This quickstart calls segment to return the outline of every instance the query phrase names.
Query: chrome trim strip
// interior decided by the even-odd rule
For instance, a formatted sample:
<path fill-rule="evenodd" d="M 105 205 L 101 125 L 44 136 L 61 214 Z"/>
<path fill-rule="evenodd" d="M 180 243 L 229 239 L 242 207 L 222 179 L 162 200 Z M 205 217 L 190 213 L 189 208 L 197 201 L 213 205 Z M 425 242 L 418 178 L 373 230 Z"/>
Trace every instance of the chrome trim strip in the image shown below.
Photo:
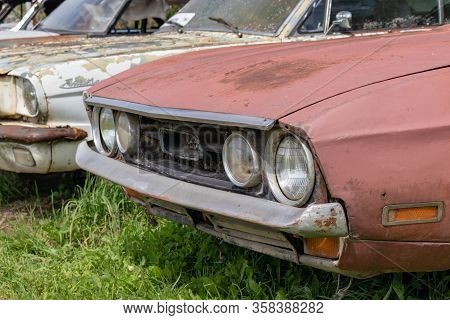
<path fill-rule="evenodd" d="M 151 106 L 119 100 L 91 96 L 86 98 L 85 103 L 87 106 L 110 108 L 120 111 L 128 112 L 151 118 L 192 122 L 213 124 L 227 126 L 239 127 L 263 130 L 266 131 L 271 129 L 275 125 L 275 120 L 257 117 L 246 116 L 233 114 L 218 113 L 203 111 L 189 110 Z"/>
<path fill-rule="evenodd" d="M 444 0 L 438 0 L 439 19 L 439 24 L 444 24 L 445 22 L 445 7 Z"/>
<path fill-rule="evenodd" d="M 266 144 L 265 151 L 265 160 L 263 163 L 263 170 L 272 193 L 278 201 L 287 205 L 296 206 L 303 206 L 311 196 L 315 183 L 315 165 L 314 158 L 306 142 L 294 134 L 281 130 L 275 130 L 271 132 Z M 307 176 L 309 183 L 302 197 L 296 200 L 292 200 L 286 196 L 281 188 L 280 182 L 276 172 L 276 164 L 279 148 L 283 139 L 289 135 L 295 138 L 299 142 L 306 157 Z"/>
<path fill-rule="evenodd" d="M 235 193 L 219 190 L 185 182 L 147 171 L 105 156 L 93 151 L 85 140 L 78 147 L 76 158 L 76 163 L 83 169 L 148 197 L 148 201 L 160 200 L 180 206 L 235 220 L 259 225 L 298 236 L 309 237 L 348 237 L 347 221 L 343 207 L 339 203 L 313 204 L 305 208 L 298 208 L 267 200 Z"/>
<path fill-rule="evenodd" d="M 384 207 L 382 211 L 382 222 L 383 226 L 389 226 L 410 225 L 414 224 L 435 223 L 440 222 L 442 219 L 444 210 L 444 206 L 443 202 L 428 202 L 426 203 L 407 204 L 399 205 L 389 205 Z M 435 218 L 423 220 L 413 220 L 413 219 L 405 221 L 398 222 L 394 221 L 390 221 L 389 217 L 392 210 L 400 209 L 417 208 L 422 208 L 425 207 L 437 207 L 437 217 Z"/>
<path fill-rule="evenodd" d="M 332 0 L 325 0 L 327 1 L 326 8 L 324 26 L 324 33 L 326 34 L 328 29 L 329 29 L 332 22 L 335 18 L 333 17 L 331 17 L 332 5 Z"/>

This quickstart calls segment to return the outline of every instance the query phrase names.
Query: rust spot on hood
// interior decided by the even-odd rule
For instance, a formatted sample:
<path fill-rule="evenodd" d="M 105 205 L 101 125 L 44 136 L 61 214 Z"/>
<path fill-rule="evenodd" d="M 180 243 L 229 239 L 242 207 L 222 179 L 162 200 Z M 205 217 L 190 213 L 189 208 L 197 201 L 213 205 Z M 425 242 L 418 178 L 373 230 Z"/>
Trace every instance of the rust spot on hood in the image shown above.
<path fill-rule="evenodd" d="M 314 73 L 326 68 L 335 63 L 331 62 L 328 62 L 316 60 L 300 59 L 301 60 L 289 61 L 276 61 L 270 60 L 254 64 L 232 71 L 226 73 L 222 83 L 234 83 L 236 89 L 247 90 L 275 89 L 281 86 L 288 85 L 301 78 L 306 78 Z"/>

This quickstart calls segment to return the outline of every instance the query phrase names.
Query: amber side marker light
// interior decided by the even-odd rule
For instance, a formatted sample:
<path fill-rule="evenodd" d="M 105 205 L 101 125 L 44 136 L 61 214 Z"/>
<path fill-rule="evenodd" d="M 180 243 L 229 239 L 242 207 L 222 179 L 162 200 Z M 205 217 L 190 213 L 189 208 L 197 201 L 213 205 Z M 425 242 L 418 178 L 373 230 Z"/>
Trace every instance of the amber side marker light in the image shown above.
<path fill-rule="evenodd" d="M 341 243 L 340 238 L 304 238 L 304 253 L 308 255 L 320 257 L 325 258 L 335 259 L 339 258 L 340 252 Z"/>
<path fill-rule="evenodd" d="M 412 224 L 431 223 L 435 223 L 441 221 L 443 214 L 443 202 L 431 202 L 429 203 L 410 204 L 402 205 L 393 205 L 387 206 L 383 208 L 382 217 L 382 222 L 384 226 L 391 226 Z"/>

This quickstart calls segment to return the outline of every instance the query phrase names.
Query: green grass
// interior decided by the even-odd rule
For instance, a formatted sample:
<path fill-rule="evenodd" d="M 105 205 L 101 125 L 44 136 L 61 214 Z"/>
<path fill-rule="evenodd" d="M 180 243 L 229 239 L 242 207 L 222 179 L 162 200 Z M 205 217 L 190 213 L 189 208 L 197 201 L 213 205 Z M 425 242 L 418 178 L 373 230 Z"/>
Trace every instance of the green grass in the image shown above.
<path fill-rule="evenodd" d="M 0 298 L 6 299 L 331 299 L 335 297 L 338 276 L 309 268 L 303 267 L 226 244 L 215 238 L 186 227 L 160 219 L 157 227 L 151 227 L 144 209 L 125 199 L 119 187 L 105 181 L 88 177 L 83 187 L 78 188 L 70 200 L 62 201 L 68 194 L 60 190 L 41 197 L 34 184 L 24 183 L 31 191 L 25 196 L 26 202 L 16 192 L 23 189 L 22 181 L 13 175 L 8 179 L 0 180 L 0 196 L 4 208 L 14 208 L 17 218 L 9 220 L 0 225 Z M 449 297 L 450 273 L 443 273 L 387 275 L 367 280 L 355 280 L 345 295 L 345 299 L 441 299 Z M 341 278 L 341 287 L 347 286 L 348 278 Z"/>

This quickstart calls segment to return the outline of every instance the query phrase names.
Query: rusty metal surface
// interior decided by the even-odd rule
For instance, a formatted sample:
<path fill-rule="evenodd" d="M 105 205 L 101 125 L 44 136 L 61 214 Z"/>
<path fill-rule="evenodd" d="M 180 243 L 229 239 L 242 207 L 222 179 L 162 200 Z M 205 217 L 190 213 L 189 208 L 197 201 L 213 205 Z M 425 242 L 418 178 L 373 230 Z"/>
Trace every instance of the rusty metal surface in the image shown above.
<path fill-rule="evenodd" d="M 358 37 L 328 41 L 262 45 L 202 51 L 172 57 L 130 70 L 91 88 L 90 92 L 97 96 L 162 107 L 228 113 L 276 119 L 320 101 L 351 90 L 389 79 L 444 66 L 450 65 L 450 25 L 437 28 L 405 33 L 396 33 L 366 37 Z"/>
<path fill-rule="evenodd" d="M 368 277 L 383 273 L 392 272 L 420 272 L 441 271 L 450 269 L 450 243 L 399 242 L 367 241 L 348 241 L 345 246 L 340 260 L 337 265 L 339 269 L 356 271 Z"/>
<path fill-rule="evenodd" d="M 0 125 L 0 141 L 5 141 L 25 143 L 29 144 L 33 143 L 46 142 L 50 142 L 58 140 L 65 140 L 76 141 L 81 140 L 87 137 L 87 133 L 81 129 L 73 128 L 40 128 L 30 127 L 11 125 Z"/>
<path fill-rule="evenodd" d="M 332 198 L 342 199 L 346 206 L 352 237 L 369 240 L 450 242 L 450 216 L 448 210 L 450 206 L 450 168 L 446 161 L 450 156 L 450 118 L 448 80 L 450 76 L 450 67 L 394 80 L 364 88 L 317 104 L 280 120 L 284 123 L 297 127 L 302 126 L 310 137 Z M 444 201 L 444 213 L 440 223 L 417 224 L 386 227 L 382 225 L 382 208 L 388 205 L 421 203 L 436 201 Z"/>
<path fill-rule="evenodd" d="M 180 206 L 223 217 L 233 219 L 237 222 L 247 222 L 299 236 L 306 235 L 310 237 L 337 236 L 347 236 L 348 232 L 346 222 L 345 214 L 340 204 L 336 203 L 317 205 L 313 204 L 305 208 L 298 208 L 267 200 L 214 189 L 177 180 L 143 170 L 102 155 L 92 150 L 85 141 L 79 145 L 76 157 L 76 162 L 81 168 L 152 198 L 169 202 Z"/>

